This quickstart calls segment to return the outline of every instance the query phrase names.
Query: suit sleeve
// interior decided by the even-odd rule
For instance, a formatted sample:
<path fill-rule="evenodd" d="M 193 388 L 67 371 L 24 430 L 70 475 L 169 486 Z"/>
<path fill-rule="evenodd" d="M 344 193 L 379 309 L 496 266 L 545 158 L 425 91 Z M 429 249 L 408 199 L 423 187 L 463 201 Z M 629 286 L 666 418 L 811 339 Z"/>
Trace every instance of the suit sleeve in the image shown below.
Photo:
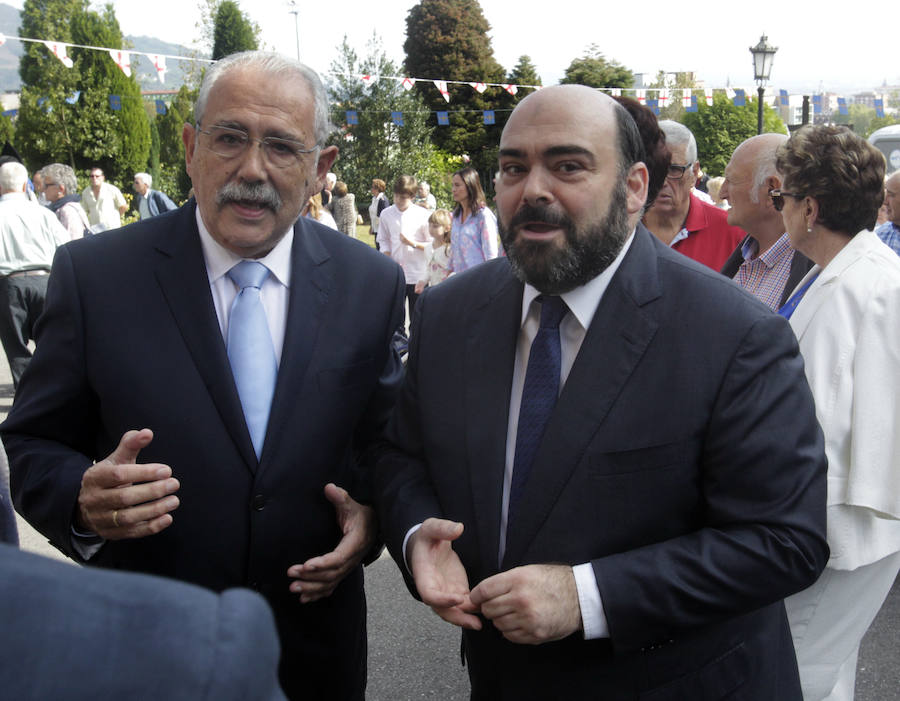
<path fill-rule="evenodd" d="M 777 315 L 763 317 L 750 327 L 730 363 L 714 403 L 697 474 L 705 506 L 703 522 L 692 532 L 658 543 L 600 558 L 592 562 L 614 646 L 623 651 L 638 649 L 649 642 L 673 640 L 687 630 L 720 621 L 768 605 L 812 584 L 824 567 L 829 553 L 825 538 L 826 467 L 822 439 L 797 345 L 789 328 Z"/>
<path fill-rule="evenodd" d="M 9 457 L 12 496 L 18 511 L 57 547 L 75 560 L 81 559 L 72 548 L 70 534 L 82 476 L 97 457 L 93 448 L 97 427 L 97 405 L 85 375 L 83 326 L 82 312 L 72 261 L 66 246 L 57 250 L 49 280 L 44 312 L 36 328 L 37 350 L 18 388 L 14 407 L 0 429 Z"/>

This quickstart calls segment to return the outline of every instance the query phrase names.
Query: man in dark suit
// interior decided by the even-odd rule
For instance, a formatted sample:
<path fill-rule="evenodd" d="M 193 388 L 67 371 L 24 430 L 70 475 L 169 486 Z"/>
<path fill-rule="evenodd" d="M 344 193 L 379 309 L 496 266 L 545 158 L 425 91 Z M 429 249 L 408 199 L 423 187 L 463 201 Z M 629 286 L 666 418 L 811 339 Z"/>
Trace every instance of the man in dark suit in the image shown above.
<path fill-rule="evenodd" d="M 376 469 L 376 503 L 387 541 L 413 592 L 445 619 L 462 627 L 474 699 L 800 700 L 796 665 L 782 599 L 812 583 L 826 562 L 824 445 L 795 341 L 787 324 L 727 280 L 663 246 L 638 223 L 646 195 L 647 174 L 638 130 L 624 109 L 599 92 L 580 86 L 556 86 L 530 95 L 516 107 L 501 136 L 497 203 L 507 256 L 450 279 L 422 296 L 413 326 L 406 377 L 388 433 L 389 444 Z"/>
<path fill-rule="evenodd" d="M 776 150 L 788 137 L 782 134 L 769 133 L 751 137 L 740 144 L 734 152 L 725 170 L 725 180 L 719 194 L 729 202 L 728 223 L 744 229 L 748 234 L 733 251 L 722 267 L 721 272 L 776 311 L 785 303 L 798 283 L 813 265 L 812 261 L 791 246 L 780 212 L 775 209 L 769 190 L 781 188 L 781 179 L 775 167 Z"/>
<path fill-rule="evenodd" d="M 34 371 L 23 384 L 3 431 L 12 469 L 12 494 L 18 510 L 67 555 L 93 564 L 170 576 L 219 590 L 244 585 L 261 592 L 273 608 L 282 643 L 281 684 L 290 698 L 363 699 L 366 661 L 365 608 L 361 560 L 374 549 L 375 511 L 364 505 L 369 493 L 369 453 L 386 421 L 403 372 L 389 341 L 402 316 L 403 272 L 371 249 L 298 215 L 336 157 L 336 148 L 323 146 L 328 133 L 326 97 L 318 77 L 303 65 L 271 54 L 247 53 L 218 62 L 207 73 L 195 107 L 196 125 L 184 126 L 187 166 L 197 198 L 181 208 L 110 235 L 98 235 L 61 250 L 54 264 Z M 239 286 L 234 276 L 248 266 L 265 277 Z"/>

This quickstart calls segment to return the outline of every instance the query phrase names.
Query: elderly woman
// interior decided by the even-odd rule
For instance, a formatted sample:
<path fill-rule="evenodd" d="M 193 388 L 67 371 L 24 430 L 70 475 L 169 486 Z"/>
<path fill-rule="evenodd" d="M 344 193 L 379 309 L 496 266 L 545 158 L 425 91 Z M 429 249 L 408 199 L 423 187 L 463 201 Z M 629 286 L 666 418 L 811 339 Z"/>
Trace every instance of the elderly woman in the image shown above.
<path fill-rule="evenodd" d="M 855 673 L 859 644 L 891 588 L 900 567 L 900 259 L 872 231 L 883 192 L 884 159 L 879 151 L 843 127 L 817 126 L 800 129 L 778 149 L 777 164 L 784 187 L 769 192 L 775 208 L 781 211 L 792 246 L 816 263 L 779 312 L 789 320 L 799 342 L 825 440 L 828 463 L 827 518 L 831 559 L 816 585 L 785 600 L 799 663 L 804 701 L 851 701 L 854 695 Z"/>
<path fill-rule="evenodd" d="M 471 166 L 453 173 L 451 190 L 453 199 L 457 204 L 453 211 L 451 238 L 451 271 L 458 273 L 487 260 L 498 257 L 498 237 L 496 217 L 486 204 L 486 200 L 476 171 Z"/>
<path fill-rule="evenodd" d="M 351 192 L 349 194 L 347 185 L 341 181 L 337 181 L 334 186 L 332 193 L 332 198 L 331 211 L 338 228 L 338 230 L 351 237 L 355 238 L 358 214 L 355 203 L 355 197 Z"/>

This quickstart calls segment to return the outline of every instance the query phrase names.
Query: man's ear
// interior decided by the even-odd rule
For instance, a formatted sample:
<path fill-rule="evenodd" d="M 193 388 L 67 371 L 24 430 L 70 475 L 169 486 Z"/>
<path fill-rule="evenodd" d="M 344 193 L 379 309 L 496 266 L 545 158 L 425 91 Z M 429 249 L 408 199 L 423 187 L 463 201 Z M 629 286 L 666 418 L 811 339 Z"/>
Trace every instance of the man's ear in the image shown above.
<path fill-rule="evenodd" d="M 185 148 L 185 154 L 186 168 L 188 175 L 192 177 L 191 166 L 194 154 L 194 149 L 196 145 L 197 133 L 195 128 L 188 123 L 183 124 L 182 138 Z"/>
<path fill-rule="evenodd" d="M 325 177 L 338 157 L 338 149 L 335 145 L 320 149 L 316 169 L 316 185 L 313 194 L 323 189 L 325 181 Z"/>
<path fill-rule="evenodd" d="M 626 211 L 631 215 L 641 212 L 646 202 L 648 190 L 649 174 L 646 165 L 642 162 L 637 162 L 631 166 L 625 180 L 626 192 Z"/>

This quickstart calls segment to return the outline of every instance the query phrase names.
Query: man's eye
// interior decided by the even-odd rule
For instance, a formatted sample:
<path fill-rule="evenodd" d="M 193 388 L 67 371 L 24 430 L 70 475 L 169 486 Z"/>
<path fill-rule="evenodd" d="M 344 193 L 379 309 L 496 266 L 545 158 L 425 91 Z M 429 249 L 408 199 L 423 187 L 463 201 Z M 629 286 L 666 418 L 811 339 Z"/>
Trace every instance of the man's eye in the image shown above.
<path fill-rule="evenodd" d="M 295 148 L 291 145 L 285 142 L 275 141 L 268 141 L 268 148 L 274 153 L 281 155 L 287 155 L 295 153 Z"/>
<path fill-rule="evenodd" d="M 503 173 L 507 175 L 516 175 L 520 174 L 524 172 L 524 168 L 517 164 L 508 164 L 503 166 Z"/>
<path fill-rule="evenodd" d="M 562 162 L 556 168 L 564 173 L 573 173 L 579 171 L 583 169 L 581 165 L 577 163 L 573 162 Z"/>
<path fill-rule="evenodd" d="M 233 133 L 223 132 L 216 137 L 216 142 L 221 144 L 230 146 L 242 144 L 247 140 L 247 137 L 243 135 Z"/>

